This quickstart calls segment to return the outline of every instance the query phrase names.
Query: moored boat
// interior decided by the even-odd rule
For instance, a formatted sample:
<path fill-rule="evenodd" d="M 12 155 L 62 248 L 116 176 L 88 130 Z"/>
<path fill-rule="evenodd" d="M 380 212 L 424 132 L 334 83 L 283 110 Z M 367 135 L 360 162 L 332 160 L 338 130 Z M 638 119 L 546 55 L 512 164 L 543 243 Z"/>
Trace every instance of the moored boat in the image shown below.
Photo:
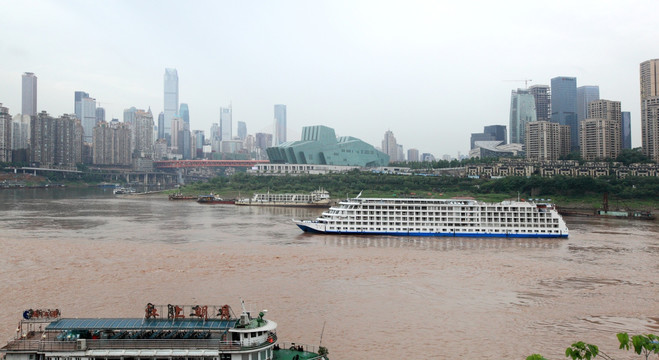
<path fill-rule="evenodd" d="M 277 323 L 264 318 L 268 310 L 263 310 L 255 317 L 242 306 L 241 316 L 235 316 L 229 305 L 218 306 L 198 305 L 155 305 L 150 303 L 145 306 L 143 318 L 62 318 L 59 310 L 25 310 L 17 329 L 16 336 L 0 349 L 6 360 L 36 359 L 41 360 L 79 359 L 92 360 L 122 360 L 126 359 L 143 360 L 161 359 L 202 360 L 244 359 L 285 360 L 301 359 L 327 360 L 327 349 L 320 346 L 294 345 L 280 344 L 277 335 Z"/>
<path fill-rule="evenodd" d="M 117 195 L 124 194 L 133 194 L 136 192 L 135 189 L 131 188 L 119 187 L 120 188 L 116 188 L 113 190 L 113 194 Z"/>
<path fill-rule="evenodd" d="M 230 199 L 224 199 L 212 193 L 208 195 L 202 195 L 198 196 L 197 201 L 198 203 L 209 204 L 234 204 L 236 200 Z"/>
<path fill-rule="evenodd" d="M 300 229 L 306 232 L 330 234 L 347 234 L 413 236 L 513 237 L 568 237 L 568 227 L 551 203 L 538 203 L 527 201 L 504 201 L 500 203 L 485 203 L 471 199 L 363 198 L 358 197 L 339 202 L 337 207 L 332 207 L 315 220 L 292 220 Z"/>
<path fill-rule="evenodd" d="M 171 194 L 168 196 L 169 200 L 197 200 L 198 198 L 198 196 L 185 195 L 181 193 L 174 193 L 176 194 Z"/>
<path fill-rule="evenodd" d="M 252 198 L 244 199 L 240 199 L 236 201 L 236 205 L 263 206 L 299 207 L 329 207 L 331 203 L 330 195 L 329 192 L 323 189 L 319 189 L 309 193 L 270 193 L 269 191 L 266 193 L 256 193 Z"/>

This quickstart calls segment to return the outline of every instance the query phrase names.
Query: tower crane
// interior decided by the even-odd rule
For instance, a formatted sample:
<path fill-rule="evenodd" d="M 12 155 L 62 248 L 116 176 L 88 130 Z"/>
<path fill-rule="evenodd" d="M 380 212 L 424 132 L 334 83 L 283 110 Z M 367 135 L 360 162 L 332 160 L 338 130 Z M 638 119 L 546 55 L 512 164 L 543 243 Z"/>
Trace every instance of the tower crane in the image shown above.
<path fill-rule="evenodd" d="M 531 79 L 521 79 L 519 80 L 504 80 L 502 81 L 511 82 L 524 82 L 525 84 L 525 88 L 529 89 L 528 88 L 528 82 L 530 82 L 533 80 Z"/>

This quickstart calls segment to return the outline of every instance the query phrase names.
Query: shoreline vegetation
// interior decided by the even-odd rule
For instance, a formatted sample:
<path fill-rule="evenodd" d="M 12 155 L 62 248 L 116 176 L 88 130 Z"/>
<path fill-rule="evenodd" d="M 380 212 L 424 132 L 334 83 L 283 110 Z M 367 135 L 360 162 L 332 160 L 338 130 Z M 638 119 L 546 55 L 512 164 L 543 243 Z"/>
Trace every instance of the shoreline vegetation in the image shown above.
<path fill-rule="evenodd" d="M 569 177 L 559 176 L 542 178 L 538 176 L 524 177 L 508 177 L 497 179 L 476 179 L 441 176 L 402 175 L 362 172 L 355 170 L 345 173 L 318 175 L 304 175 L 260 176 L 239 172 L 230 176 L 215 177 L 206 182 L 195 182 L 175 189 L 154 193 L 167 195 L 177 193 L 196 196 L 213 192 L 224 198 L 233 199 L 252 197 L 254 193 L 270 192 L 277 193 L 306 193 L 322 188 L 330 192 L 333 200 L 339 200 L 355 196 L 362 191 L 362 197 L 400 197 L 443 198 L 468 197 L 487 202 L 496 202 L 515 199 L 544 199 L 564 208 L 596 210 L 603 207 L 604 193 L 608 194 L 609 210 L 626 209 L 656 211 L 659 207 L 659 177 L 628 177 L 621 179 L 610 177 Z M 98 182 L 70 181 L 63 179 L 53 179 L 25 174 L 0 173 L 0 183 L 19 183 L 33 187 L 42 187 L 46 184 L 64 184 L 71 187 L 97 186 Z"/>
<path fill-rule="evenodd" d="M 306 193 L 322 188 L 330 192 L 333 200 L 339 200 L 355 196 L 361 192 L 363 197 L 404 197 L 437 198 L 469 197 L 486 202 L 497 202 L 516 199 L 549 199 L 558 206 L 575 209 L 599 209 L 603 207 L 603 196 L 608 193 L 609 209 L 659 210 L 659 178 L 649 177 L 629 177 L 625 179 L 557 176 L 552 178 L 530 177 L 509 177 L 498 179 L 476 179 L 449 177 L 383 174 L 352 171 L 347 173 L 322 175 L 278 176 L 261 176 L 239 173 L 226 177 L 217 177 L 203 183 L 199 182 L 186 185 L 169 193 L 180 192 L 186 195 L 195 195 L 213 192 L 224 198 L 249 198 L 255 193 L 269 192 L 280 193 Z"/>

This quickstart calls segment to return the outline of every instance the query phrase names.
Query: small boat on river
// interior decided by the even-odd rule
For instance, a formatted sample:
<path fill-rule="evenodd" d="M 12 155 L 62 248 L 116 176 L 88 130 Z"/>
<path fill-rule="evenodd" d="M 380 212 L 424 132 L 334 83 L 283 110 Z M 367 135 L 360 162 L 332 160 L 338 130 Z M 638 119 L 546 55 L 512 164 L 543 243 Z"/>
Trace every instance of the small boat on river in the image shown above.
<path fill-rule="evenodd" d="M 212 193 L 208 195 L 202 195 L 198 196 L 197 201 L 198 203 L 207 204 L 234 204 L 236 201 L 232 199 L 224 199 L 215 194 Z"/>
<path fill-rule="evenodd" d="M 171 194 L 168 196 L 169 200 L 197 200 L 198 198 L 198 196 L 185 195 L 181 193 L 174 193 L 176 194 Z"/>

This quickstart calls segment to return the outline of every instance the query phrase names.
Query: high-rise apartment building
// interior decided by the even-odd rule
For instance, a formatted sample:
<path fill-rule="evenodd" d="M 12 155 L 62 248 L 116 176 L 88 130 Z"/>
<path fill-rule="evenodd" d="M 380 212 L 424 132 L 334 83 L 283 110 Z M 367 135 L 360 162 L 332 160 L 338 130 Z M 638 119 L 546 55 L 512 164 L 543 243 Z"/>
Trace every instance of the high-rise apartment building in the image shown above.
<path fill-rule="evenodd" d="M 124 166 L 131 165 L 132 161 L 131 148 L 131 130 L 129 124 L 116 122 L 110 123 L 103 121 L 98 123 L 93 132 L 93 164 L 114 165 L 120 165 Z"/>
<path fill-rule="evenodd" d="M 246 123 L 242 121 L 238 121 L 237 124 L 237 135 L 241 140 L 245 140 L 247 135 Z"/>
<path fill-rule="evenodd" d="M 413 149 L 408 149 L 407 154 L 407 161 L 410 162 L 419 162 L 419 150 L 417 149 L 411 148 Z"/>
<path fill-rule="evenodd" d="M 177 112 L 179 108 L 179 88 L 178 84 L 179 82 L 177 71 L 178 70 L 166 67 L 164 77 L 164 131 L 165 137 L 172 137 L 172 126 L 171 122 L 173 118 L 177 116 Z"/>
<path fill-rule="evenodd" d="M 570 125 L 571 151 L 576 151 L 579 147 L 579 132 L 577 120 L 577 81 L 575 77 L 556 77 L 551 79 L 551 121 L 564 125 Z"/>
<path fill-rule="evenodd" d="M 384 138 L 382 142 L 382 151 L 389 156 L 389 161 L 394 162 L 399 161 L 398 155 L 399 155 L 398 145 L 395 137 L 393 133 L 389 130 L 387 130 L 384 135 Z"/>
<path fill-rule="evenodd" d="M 22 75 L 22 115 L 37 116 L 37 77 L 33 74 L 35 73 L 27 72 Z"/>
<path fill-rule="evenodd" d="M 581 127 L 581 157 L 586 160 L 590 161 L 608 159 L 614 159 L 620 154 L 621 145 L 620 122 L 602 118 L 592 118 L 583 120 Z"/>
<path fill-rule="evenodd" d="M 510 120 L 509 124 L 510 138 L 510 143 L 525 144 L 525 139 L 526 123 L 530 122 L 537 121 L 535 103 L 535 99 L 531 93 L 526 89 L 519 89 L 511 91 Z"/>
<path fill-rule="evenodd" d="M 582 158 L 588 160 L 605 159 L 609 158 L 614 159 L 620 154 L 622 137 L 621 132 L 621 104 L 619 101 L 601 100 L 596 100 L 588 103 L 588 118 L 582 121 L 580 134 L 581 150 L 580 148 Z"/>
<path fill-rule="evenodd" d="M 16 150 L 29 149 L 30 127 L 30 121 L 31 117 L 27 115 L 18 114 L 13 117 L 12 126 L 12 142 L 11 149 Z"/>
<path fill-rule="evenodd" d="M 0 162 L 12 162 L 12 150 L 11 146 L 12 140 L 12 126 L 13 121 L 10 115 L 7 107 L 2 106 L 2 103 L 0 103 Z"/>
<path fill-rule="evenodd" d="M 135 122 L 132 128 L 134 140 L 134 154 L 138 157 L 152 158 L 154 141 L 153 136 L 153 131 L 154 125 L 153 116 L 149 108 L 149 111 L 137 110 L 135 114 Z"/>
<path fill-rule="evenodd" d="M 551 117 L 551 98 L 550 87 L 546 85 L 532 85 L 528 90 L 533 96 L 535 100 L 536 110 L 536 115 L 537 121 L 550 121 Z"/>
<path fill-rule="evenodd" d="M 622 138 L 621 143 L 622 149 L 632 149 L 631 132 L 631 113 L 627 111 L 623 111 L 621 114 L 622 123 L 621 121 L 621 134 Z"/>
<path fill-rule="evenodd" d="M 621 105 L 620 101 L 616 101 L 604 100 L 603 99 L 599 100 L 593 101 L 588 104 L 587 118 L 598 118 L 621 122 Z"/>
<path fill-rule="evenodd" d="M 41 166 L 54 166 L 59 168 L 74 169 L 77 163 L 82 162 L 82 146 L 83 130 L 80 121 L 73 115 L 63 115 L 58 118 L 52 118 L 47 112 L 43 111 L 37 115 L 31 118 L 30 130 L 31 132 L 31 144 L 30 149 L 31 161 L 37 163 Z"/>
<path fill-rule="evenodd" d="M 220 141 L 228 141 L 232 140 L 232 107 L 230 104 L 228 108 L 220 108 Z"/>
<path fill-rule="evenodd" d="M 275 147 L 287 141 L 287 135 L 286 137 L 287 127 L 287 114 L 286 105 L 280 104 L 276 104 L 274 107 L 275 132 Z"/>
<path fill-rule="evenodd" d="M 569 135 L 569 130 L 567 126 L 547 121 L 526 122 L 526 137 L 525 141 L 526 153 L 526 158 L 530 160 L 539 161 L 554 161 L 569 153 L 569 136 L 560 136 L 563 134 Z"/>
<path fill-rule="evenodd" d="M 643 153 L 654 161 L 659 163 L 659 59 L 653 59 L 640 63 L 640 84 L 641 106 L 641 125 L 642 149 Z"/>

